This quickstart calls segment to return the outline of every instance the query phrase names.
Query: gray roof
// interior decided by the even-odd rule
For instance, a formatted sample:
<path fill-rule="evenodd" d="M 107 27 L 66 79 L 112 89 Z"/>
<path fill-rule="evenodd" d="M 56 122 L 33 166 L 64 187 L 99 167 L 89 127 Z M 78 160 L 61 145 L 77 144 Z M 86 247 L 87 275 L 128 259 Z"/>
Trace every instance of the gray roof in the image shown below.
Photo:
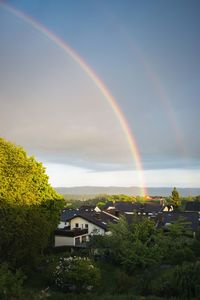
<path fill-rule="evenodd" d="M 102 228 L 106 230 L 109 222 L 113 223 L 117 223 L 119 219 L 105 212 L 101 211 L 102 212 L 90 211 L 85 211 L 69 209 L 65 209 L 62 214 L 61 216 L 61 220 L 64 222 L 69 221 L 76 217 L 80 217 Z"/>
<path fill-rule="evenodd" d="M 110 207 L 113 207 L 114 205 L 113 201 L 107 201 L 105 205 L 103 207 L 104 210 L 106 210 Z"/>
<path fill-rule="evenodd" d="M 194 230 L 192 231 L 196 231 L 198 230 L 199 222 L 199 216 L 197 212 L 176 212 L 172 211 L 174 212 L 164 212 L 160 214 L 159 227 L 166 226 L 164 225 L 176 223 L 178 220 L 182 220 L 185 221 L 185 227 Z"/>
<path fill-rule="evenodd" d="M 132 212 L 134 209 L 134 203 L 132 202 L 115 202 L 114 205 L 115 209 L 122 212 Z"/>
<path fill-rule="evenodd" d="M 144 213 L 156 213 L 161 212 L 163 208 L 162 204 L 154 203 L 144 203 L 142 210 Z"/>
<path fill-rule="evenodd" d="M 76 215 L 78 210 L 76 209 L 65 208 L 65 210 L 64 208 L 61 214 L 60 220 L 63 222 L 65 222 L 69 220 L 72 216 Z"/>
<path fill-rule="evenodd" d="M 142 213 L 157 213 L 162 211 L 163 207 L 161 204 L 157 203 L 148 202 L 144 203 L 136 202 L 128 202 L 130 201 L 125 202 L 121 201 L 118 201 L 114 203 L 112 202 L 108 202 L 104 208 L 105 209 L 106 209 L 110 206 L 113 206 L 116 212 L 117 211 L 122 213 L 127 212 L 134 212 L 134 211 Z"/>
<path fill-rule="evenodd" d="M 200 202 L 196 201 L 190 201 L 186 203 L 185 210 L 188 211 L 193 211 L 200 212 Z"/>

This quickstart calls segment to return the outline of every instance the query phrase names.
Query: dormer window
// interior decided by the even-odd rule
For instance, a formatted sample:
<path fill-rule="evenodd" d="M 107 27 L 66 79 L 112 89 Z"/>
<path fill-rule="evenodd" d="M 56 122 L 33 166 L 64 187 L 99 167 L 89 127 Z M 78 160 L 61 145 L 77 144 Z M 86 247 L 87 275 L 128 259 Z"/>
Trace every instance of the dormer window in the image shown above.
<path fill-rule="evenodd" d="M 79 226 L 79 224 L 77 223 L 75 223 L 75 227 L 78 228 Z"/>

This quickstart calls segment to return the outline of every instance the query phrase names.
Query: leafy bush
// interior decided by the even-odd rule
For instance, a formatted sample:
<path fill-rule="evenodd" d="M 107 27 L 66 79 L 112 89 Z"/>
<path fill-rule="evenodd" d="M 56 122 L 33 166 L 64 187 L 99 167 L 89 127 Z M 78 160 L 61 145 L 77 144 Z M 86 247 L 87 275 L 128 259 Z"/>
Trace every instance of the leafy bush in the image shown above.
<path fill-rule="evenodd" d="M 177 297 L 181 299 L 199 299 L 200 287 L 200 261 L 195 263 L 185 263 L 182 265 L 166 271 L 160 277 L 153 280 L 152 284 L 152 288 L 151 293 L 161 296 L 165 295 L 165 296 L 169 297 L 173 296 Z"/>
<path fill-rule="evenodd" d="M 93 263 L 89 258 L 83 257 L 69 257 L 63 256 L 58 259 L 56 264 L 56 258 L 53 263 L 54 269 L 52 274 L 53 276 L 54 285 L 61 290 L 65 292 L 68 291 L 73 291 L 77 292 L 86 291 L 90 291 L 96 286 L 97 286 L 100 280 L 100 271 Z"/>
<path fill-rule="evenodd" d="M 125 272 L 117 270 L 114 277 L 116 288 L 115 292 L 119 293 L 120 294 L 127 294 L 132 288 L 133 290 L 133 278 L 126 274 Z"/>
<path fill-rule="evenodd" d="M 4 300 L 11 299 L 22 299 L 23 290 L 22 285 L 24 281 L 25 277 L 22 273 L 21 271 L 17 270 L 15 274 L 10 271 L 7 264 L 4 264 L 0 265 L 0 299 Z"/>

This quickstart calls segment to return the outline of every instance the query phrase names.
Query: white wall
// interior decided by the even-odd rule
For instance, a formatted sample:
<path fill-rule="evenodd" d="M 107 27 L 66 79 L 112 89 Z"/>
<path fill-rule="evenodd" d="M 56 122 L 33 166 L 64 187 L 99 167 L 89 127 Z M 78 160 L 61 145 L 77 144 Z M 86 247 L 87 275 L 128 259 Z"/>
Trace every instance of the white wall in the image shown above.
<path fill-rule="evenodd" d="M 65 222 L 61 221 L 60 222 L 58 226 L 59 229 L 63 229 L 65 227 L 70 225 L 69 222 Z"/>
<path fill-rule="evenodd" d="M 75 228 L 76 227 L 75 224 L 77 223 L 79 224 L 79 228 L 83 229 L 87 228 L 85 226 L 85 224 L 88 224 L 88 234 L 90 235 L 94 234 L 103 235 L 105 234 L 105 230 L 98 226 L 80 217 L 76 217 L 72 219 L 70 223 L 71 229 Z"/>
<path fill-rule="evenodd" d="M 74 246 L 75 244 L 75 238 L 73 237 L 57 236 L 55 234 L 55 247 L 64 246 Z"/>
<path fill-rule="evenodd" d="M 89 240 L 88 235 L 84 235 L 73 237 L 59 236 L 55 235 L 55 247 L 64 246 L 75 246 L 75 238 L 79 238 L 80 236 L 80 242 L 82 242 L 82 237 L 84 236 L 86 237 L 86 241 L 88 241 Z"/>

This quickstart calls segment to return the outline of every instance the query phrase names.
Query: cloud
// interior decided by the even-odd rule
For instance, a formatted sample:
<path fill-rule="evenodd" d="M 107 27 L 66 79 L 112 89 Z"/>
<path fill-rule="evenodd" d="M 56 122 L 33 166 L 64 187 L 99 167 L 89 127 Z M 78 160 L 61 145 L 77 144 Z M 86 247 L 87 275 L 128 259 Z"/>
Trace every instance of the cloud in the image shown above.
<path fill-rule="evenodd" d="M 68 55 L 40 33 L 12 17 L 15 26 L 15 30 L 8 24 L 10 18 L 0 21 L 0 28 L 8 28 L 6 37 L 0 29 L 1 50 L 0 63 L 2 67 L 0 71 L 0 102 L 1 106 L 0 115 L 1 124 L 0 135 L 12 141 L 25 147 L 29 152 L 47 161 L 65 164 L 71 164 L 103 169 L 134 165 L 133 158 L 123 131 L 110 105 L 92 81 Z M 15 46 L 16 39 L 20 46 Z"/>
<path fill-rule="evenodd" d="M 61 187 L 78 186 L 140 186 L 140 180 L 137 171 L 133 171 L 131 170 L 127 171 L 123 170 L 124 171 L 91 172 L 85 169 L 77 168 L 71 166 L 52 164 L 47 164 L 47 172 L 49 175 L 51 184 L 56 187 L 61 186 Z M 175 186 L 180 187 L 199 187 L 200 177 L 200 170 L 188 169 L 181 170 L 179 169 L 164 169 L 156 170 L 145 170 L 143 173 L 145 181 L 145 185 L 148 187 L 171 187 Z"/>
<path fill-rule="evenodd" d="M 69 56 L 43 35 L 16 17 L 0 10 L 0 123 L 0 135 L 12 141 L 25 147 L 31 155 L 34 155 L 46 163 L 52 163 L 62 165 L 72 165 L 86 169 L 101 172 L 112 170 L 129 170 L 135 168 L 134 159 L 123 131 L 110 106 L 104 97 L 91 80 Z M 198 103 L 188 101 L 190 95 L 181 94 L 170 97 L 176 109 L 177 123 L 183 134 L 182 143 L 177 139 L 176 130 L 172 125 L 168 115 L 151 85 L 148 78 L 142 72 L 140 63 L 135 60 L 128 61 L 125 59 L 127 69 L 123 69 L 124 61 L 120 61 L 119 75 L 115 74 L 118 66 L 109 70 L 109 65 L 104 67 L 105 78 L 107 73 L 113 78 L 113 89 L 133 131 L 142 157 L 143 165 L 145 170 L 179 168 L 194 168 L 199 165 L 200 153 L 200 139 L 198 139 Z"/>

